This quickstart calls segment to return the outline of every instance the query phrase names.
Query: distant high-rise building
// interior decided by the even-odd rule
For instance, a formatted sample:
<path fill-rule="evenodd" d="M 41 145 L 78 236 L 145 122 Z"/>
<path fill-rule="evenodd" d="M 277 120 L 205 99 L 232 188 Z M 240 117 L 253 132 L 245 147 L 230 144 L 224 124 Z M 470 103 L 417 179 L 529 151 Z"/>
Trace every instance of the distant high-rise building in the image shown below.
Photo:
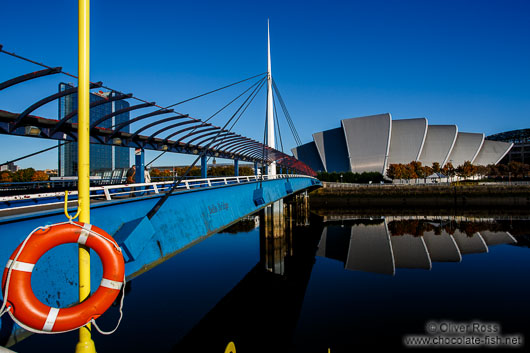
<path fill-rule="evenodd" d="M 130 162 L 129 149 L 125 147 L 90 144 L 90 167 L 91 173 L 96 171 L 123 168 L 128 168 Z M 59 147 L 59 153 L 58 157 L 59 161 L 59 176 L 72 176 L 77 175 L 78 167 L 77 151 L 78 147 L 76 141 Z M 124 108 L 129 107 L 129 103 L 123 100 L 118 100 L 96 106 L 90 110 L 90 121 L 91 123 L 101 118 L 106 115 Z M 72 111 L 77 110 L 78 104 L 78 98 L 77 93 L 63 97 L 59 99 L 59 119 L 61 119 Z M 129 112 L 112 117 L 99 125 L 101 127 L 110 128 L 129 120 Z M 117 93 L 113 92 L 103 92 L 90 93 L 90 102 L 105 100 Z M 59 83 L 59 91 L 63 91 L 73 87 L 73 84 Z M 70 121 L 74 123 L 78 123 L 78 118 L 76 114 Z M 129 132 L 129 126 L 126 126 L 122 131 Z"/>

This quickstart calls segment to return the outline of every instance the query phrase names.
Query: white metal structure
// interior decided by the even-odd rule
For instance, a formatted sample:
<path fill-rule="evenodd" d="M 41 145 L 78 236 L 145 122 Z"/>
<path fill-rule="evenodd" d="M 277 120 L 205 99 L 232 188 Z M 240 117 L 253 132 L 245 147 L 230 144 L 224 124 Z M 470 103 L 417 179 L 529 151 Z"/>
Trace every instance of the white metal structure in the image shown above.
<path fill-rule="evenodd" d="M 273 98 L 272 85 L 271 59 L 270 48 L 270 39 L 269 20 L 268 23 L 268 66 L 267 89 L 267 145 L 272 148 L 275 148 L 274 116 Z M 268 170 L 268 174 L 272 176 L 276 175 L 276 163 L 274 162 L 269 165 Z"/>
<path fill-rule="evenodd" d="M 391 115 L 387 113 L 376 115 L 342 120 L 341 122 L 344 132 L 350 166 L 350 171 L 358 173 L 376 171 L 382 173 L 386 170 L 387 159 L 388 157 L 392 126 L 392 122 Z"/>

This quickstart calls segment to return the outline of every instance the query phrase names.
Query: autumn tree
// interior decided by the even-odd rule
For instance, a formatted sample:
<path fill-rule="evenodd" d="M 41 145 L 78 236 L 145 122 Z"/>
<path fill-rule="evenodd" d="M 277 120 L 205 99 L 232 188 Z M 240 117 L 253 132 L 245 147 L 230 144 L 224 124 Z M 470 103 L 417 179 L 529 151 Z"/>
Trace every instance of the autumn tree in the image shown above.
<path fill-rule="evenodd" d="M 455 169 L 451 162 L 447 162 L 442 168 L 442 173 L 451 178 L 455 175 Z"/>
<path fill-rule="evenodd" d="M 38 170 L 40 171 L 35 171 L 35 172 L 31 177 L 31 181 L 47 181 L 49 180 L 49 176 L 44 171 Z"/>
<path fill-rule="evenodd" d="M 470 161 L 465 161 L 463 165 L 458 166 L 456 170 L 457 175 L 462 178 L 468 178 L 474 175 L 476 171 L 475 167 L 472 165 Z"/>
<path fill-rule="evenodd" d="M 0 182 L 4 182 L 2 183 L 8 182 L 12 182 L 13 180 L 13 176 L 12 172 L 8 171 L 2 171 L 0 174 Z"/>
<path fill-rule="evenodd" d="M 434 173 L 439 173 L 441 171 L 440 164 L 437 162 L 433 162 L 432 167 L 433 174 Z"/>

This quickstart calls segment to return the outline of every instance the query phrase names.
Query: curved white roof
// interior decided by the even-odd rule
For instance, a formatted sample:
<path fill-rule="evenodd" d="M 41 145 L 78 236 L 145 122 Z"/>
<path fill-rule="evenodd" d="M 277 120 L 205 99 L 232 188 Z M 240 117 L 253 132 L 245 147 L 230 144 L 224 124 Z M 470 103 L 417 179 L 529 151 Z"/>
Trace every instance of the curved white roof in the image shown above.
<path fill-rule="evenodd" d="M 513 145 L 513 143 L 502 142 L 498 141 L 484 140 L 482 147 L 474 161 L 474 164 L 479 165 L 483 165 L 496 164 L 506 155 Z"/>
<path fill-rule="evenodd" d="M 452 150 L 457 136 L 458 129 L 456 125 L 428 125 L 427 133 L 423 147 L 419 160 L 424 166 L 431 166 L 434 162 L 438 162 L 441 166 L 445 165 Z"/>
<path fill-rule="evenodd" d="M 406 119 L 392 121 L 390 113 L 341 120 L 341 127 L 312 134 L 314 141 L 297 147 L 292 150 L 295 156 L 312 167 L 315 171 L 324 170 L 328 172 L 380 172 L 384 174 L 389 164 L 407 164 L 413 161 L 418 161 L 427 166 L 431 166 L 436 161 L 442 168 L 449 160 L 455 168 L 468 160 L 475 165 L 497 164 L 510 149 L 513 144 L 504 142 L 485 140 L 483 133 L 474 133 L 458 132 L 457 125 L 428 125 L 427 118 Z"/>
<path fill-rule="evenodd" d="M 469 161 L 472 163 L 478 154 L 481 148 L 484 141 L 484 134 L 476 133 L 470 133 L 458 132 L 456 140 L 454 146 L 450 155 L 448 159 L 453 165 L 455 167 L 462 165 L 464 162 Z"/>
<path fill-rule="evenodd" d="M 351 172 L 357 173 L 377 171 L 383 173 L 386 168 L 389 145 L 391 135 L 392 119 L 389 113 L 376 115 L 342 120 L 342 126 L 344 130 L 349 159 Z"/>
<path fill-rule="evenodd" d="M 426 135 L 428 123 L 426 118 L 418 118 L 416 119 L 412 119 L 394 120 L 392 123 L 392 128 L 387 166 L 391 164 L 406 164 L 419 159 L 420 155 Z"/>

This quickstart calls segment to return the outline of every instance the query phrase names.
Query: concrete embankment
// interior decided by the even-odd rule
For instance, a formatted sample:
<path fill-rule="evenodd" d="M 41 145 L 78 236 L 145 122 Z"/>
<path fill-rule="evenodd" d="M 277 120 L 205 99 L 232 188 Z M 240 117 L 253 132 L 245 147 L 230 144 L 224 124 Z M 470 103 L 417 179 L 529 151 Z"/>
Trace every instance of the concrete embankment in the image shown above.
<path fill-rule="evenodd" d="M 403 207 L 416 207 L 420 206 L 433 207 L 461 207 L 465 206 L 480 207 L 488 207 L 492 206 L 503 207 L 521 207 L 530 206 L 530 185 L 509 185 L 505 184 L 479 185 L 441 185 L 437 184 L 419 185 L 366 185 L 339 183 L 323 183 L 323 187 L 310 193 L 310 202 L 312 207 L 369 207 L 380 206 Z"/>

